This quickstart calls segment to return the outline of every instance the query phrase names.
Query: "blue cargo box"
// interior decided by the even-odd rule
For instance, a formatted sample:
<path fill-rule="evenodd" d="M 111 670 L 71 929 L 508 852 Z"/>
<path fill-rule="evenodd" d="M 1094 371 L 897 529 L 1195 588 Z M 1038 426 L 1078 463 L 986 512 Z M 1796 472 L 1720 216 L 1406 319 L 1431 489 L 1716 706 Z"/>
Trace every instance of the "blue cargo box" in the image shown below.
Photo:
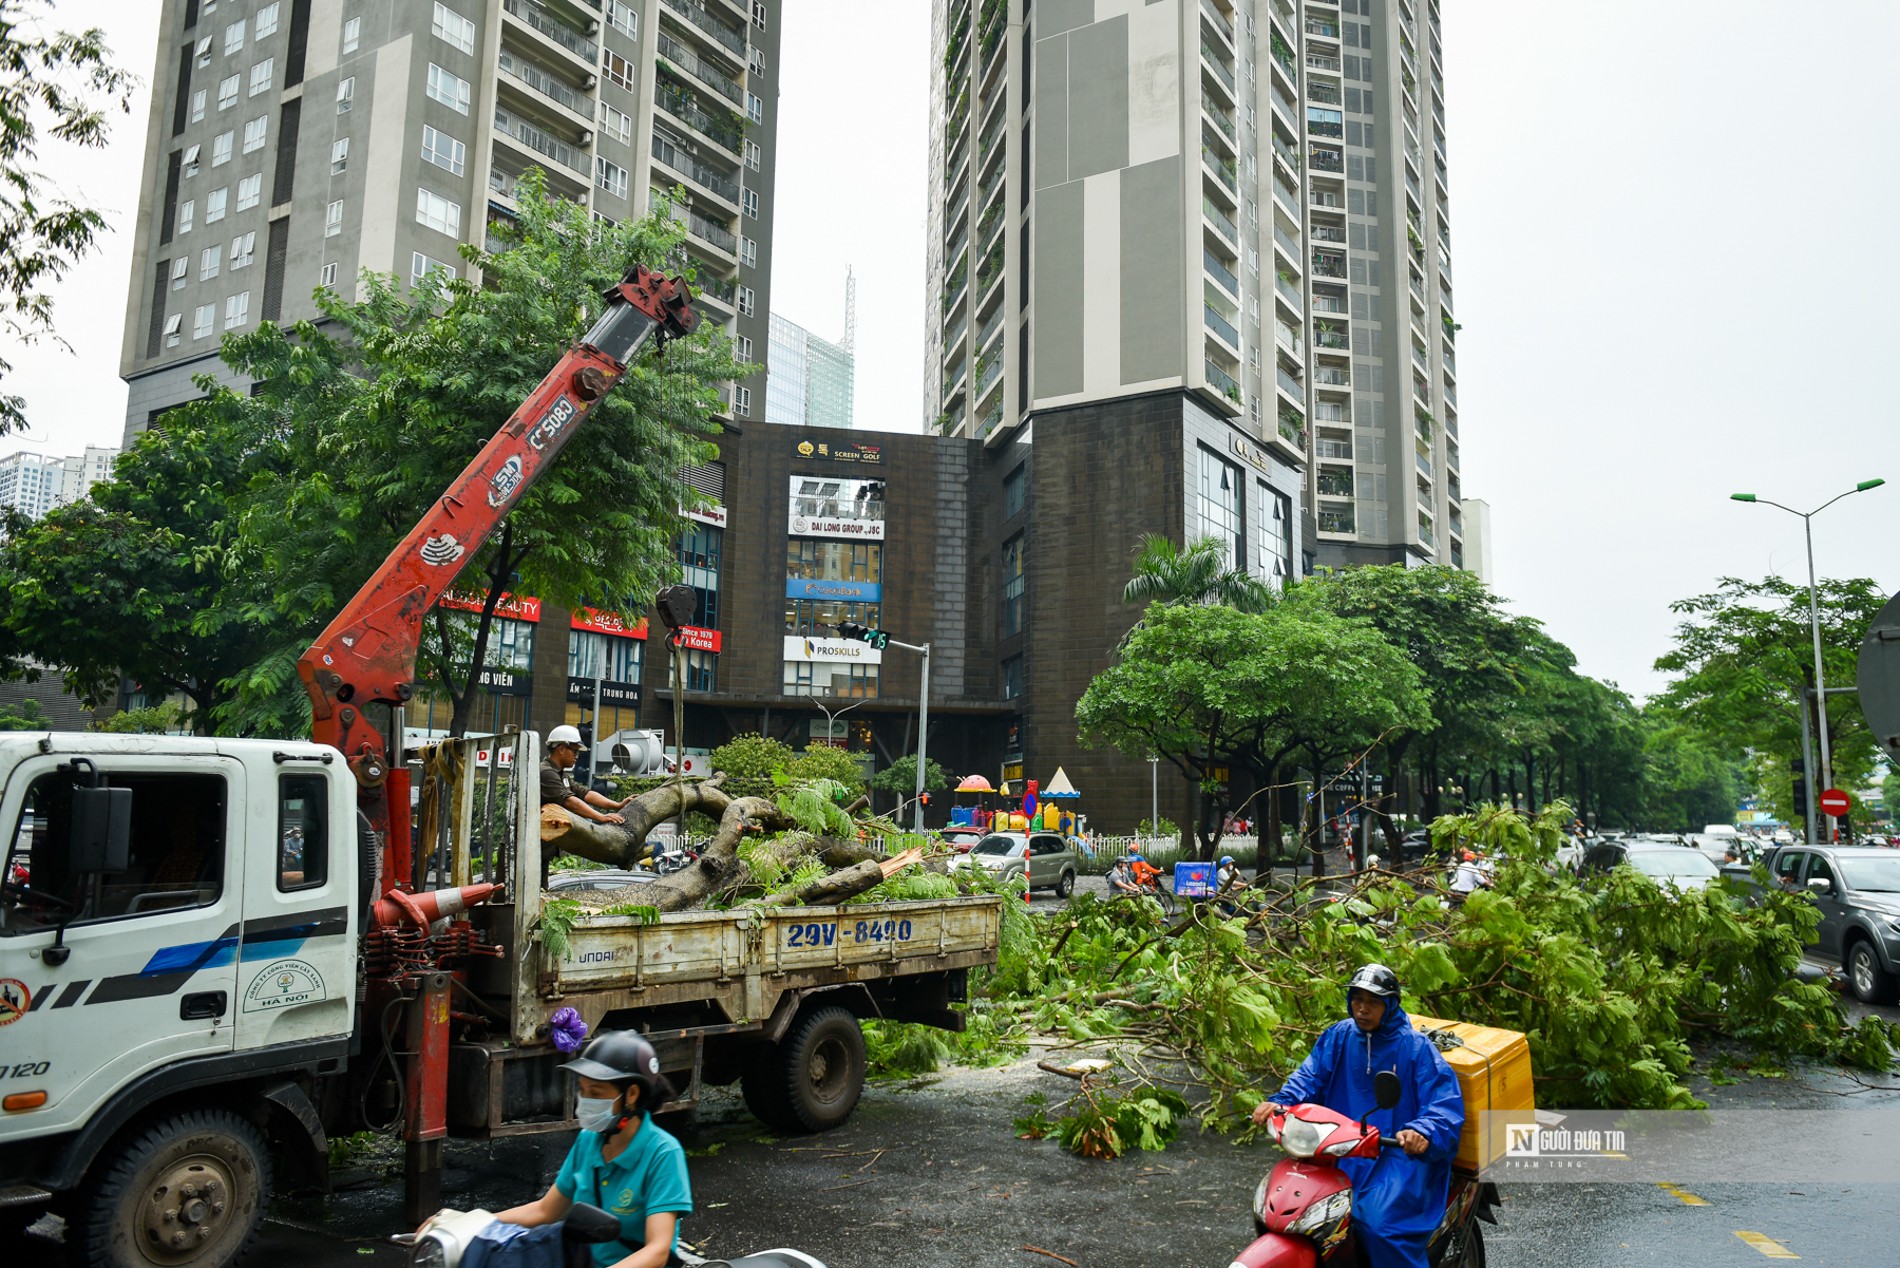
<path fill-rule="evenodd" d="M 1173 890 L 1177 897 L 1204 898 L 1211 896 L 1214 865 L 1209 862 L 1179 862 L 1175 865 Z"/>

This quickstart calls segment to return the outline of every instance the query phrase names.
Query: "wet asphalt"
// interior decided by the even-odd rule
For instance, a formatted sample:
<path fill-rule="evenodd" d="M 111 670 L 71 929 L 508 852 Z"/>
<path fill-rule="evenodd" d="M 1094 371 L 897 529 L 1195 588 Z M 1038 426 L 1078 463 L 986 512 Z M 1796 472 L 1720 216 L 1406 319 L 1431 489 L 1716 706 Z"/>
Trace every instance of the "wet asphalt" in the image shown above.
<path fill-rule="evenodd" d="M 1011 1124 L 1035 1090 L 1058 1102 L 1073 1084 L 1035 1069 L 1033 1053 L 1006 1066 L 871 1085 L 850 1122 L 823 1137 L 777 1137 L 751 1118 L 734 1089 L 714 1089 L 676 1132 L 687 1147 L 696 1209 L 685 1235 L 715 1257 L 785 1245 L 805 1250 L 834 1268 L 961 1268 L 971 1265 L 1043 1268 L 1067 1261 L 1079 1268 L 1224 1267 L 1251 1238 L 1251 1191 L 1279 1153 L 1269 1144 L 1242 1146 L 1191 1129 L 1164 1152 L 1099 1163 L 1070 1156 L 1051 1142 L 1017 1140 Z M 1485 1229 L 1489 1263 L 1553 1268 L 1742 1265 L 1797 1258 L 1810 1265 L 1900 1265 L 1900 1175 L 1871 1175 L 1850 1183 L 1728 1183 L 1669 1188 L 1648 1183 L 1505 1183 L 1499 1223 Z M 386 1239 L 402 1229 L 400 1182 L 371 1159 L 328 1197 L 278 1199 L 251 1263 L 287 1268 L 404 1263 L 406 1256 Z M 1841 1132 L 1847 1150 L 1856 1113 L 1900 1110 L 1900 1073 L 1883 1078 L 1808 1067 L 1781 1079 L 1747 1078 L 1729 1087 L 1694 1087 L 1716 1109 L 1796 1109 L 1812 1114 L 1814 1132 Z M 569 1141 L 548 1135 L 485 1143 L 450 1142 L 444 1184 L 451 1206 L 498 1210 L 546 1191 Z M 21 1253 L 0 1256 L 12 1268 L 48 1268 L 60 1260 L 54 1221 L 43 1221 Z M 1900 1021 L 1900 1010 L 1851 1008 Z"/>

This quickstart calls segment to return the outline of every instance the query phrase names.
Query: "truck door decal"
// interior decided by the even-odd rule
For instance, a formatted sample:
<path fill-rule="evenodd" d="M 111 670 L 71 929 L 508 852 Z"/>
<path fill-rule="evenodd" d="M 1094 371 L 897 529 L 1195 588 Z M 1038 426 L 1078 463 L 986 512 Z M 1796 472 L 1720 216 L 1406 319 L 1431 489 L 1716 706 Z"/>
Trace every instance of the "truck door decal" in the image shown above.
<path fill-rule="evenodd" d="M 310 938 L 345 934 L 349 915 L 343 906 L 285 916 L 263 917 L 228 926 L 218 938 L 157 949 L 139 973 L 104 978 L 85 1002 L 89 1005 L 173 994 L 199 970 L 228 966 L 235 961 L 279 958 L 301 949 Z M 71 986 L 54 1007 L 65 1007 L 79 998 Z M 73 984 L 82 991 L 86 983 Z"/>
<path fill-rule="evenodd" d="M 53 1005 L 53 1009 L 60 1009 L 69 1007 L 77 1003 L 90 983 L 90 979 L 81 979 L 68 984 Z"/>

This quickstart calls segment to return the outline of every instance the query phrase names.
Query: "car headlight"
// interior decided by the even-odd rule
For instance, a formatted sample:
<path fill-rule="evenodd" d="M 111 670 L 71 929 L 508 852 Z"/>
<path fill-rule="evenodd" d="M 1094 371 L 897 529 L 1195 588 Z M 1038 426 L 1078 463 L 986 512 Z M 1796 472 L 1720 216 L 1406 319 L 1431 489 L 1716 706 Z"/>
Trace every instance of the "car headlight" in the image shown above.
<path fill-rule="evenodd" d="M 1290 1116 L 1285 1120 L 1280 1143 L 1289 1155 L 1300 1158 L 1310 1158 L 1316 1155 L 1325 1141 L 1336 1129 L 1336 1124 L 1310 1122 Z"/>
<path fill-rule="evenodd" d="M 1327 1231 L 1350 1213 L 1352 1204 L 1352 1195 L 1350 1189 L 1343 1189 L 1309 1206 L 1287 1229 L 1288 1233 L 1313 1235 Z"/>

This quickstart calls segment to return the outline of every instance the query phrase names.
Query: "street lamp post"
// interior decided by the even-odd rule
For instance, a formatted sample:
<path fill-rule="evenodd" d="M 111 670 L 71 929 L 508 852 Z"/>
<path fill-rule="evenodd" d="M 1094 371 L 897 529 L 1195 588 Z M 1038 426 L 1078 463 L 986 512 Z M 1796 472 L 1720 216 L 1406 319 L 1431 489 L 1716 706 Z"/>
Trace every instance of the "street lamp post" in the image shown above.
<path fill-rule="evenodd" d="M 1831 749 L 1827 718 L 1826 692 L 1818 614 L 1817 584 L 1813 550 L 1811 521 L 1814 516 L 1847 496 L 1879 487 L 1884 484 L 1884 479 L 1876 478 L 1858 483 L 1854 488 L 1838 494 L 1810 512 L 1801 512 L 1782 504 L 1747 493 L 1731 494 L 1732 500 L 1775 507 L 1803 519 L 1810 579 L 1809 584 L 1810 609 L 1820 753 L 1820 789 L 1832 788 Z M 1811 788 L 1810 795 L 1815 795 L 1816 790 Z"/>
<path fill-rule="evenodd" d="M 1158 767 L 1159 757 L 1151 755 L 1149 759 L 1151 766 L 1151 806 L 1150 833 L 1154 836 L 1159 836 L 1158 797 Z"/>

